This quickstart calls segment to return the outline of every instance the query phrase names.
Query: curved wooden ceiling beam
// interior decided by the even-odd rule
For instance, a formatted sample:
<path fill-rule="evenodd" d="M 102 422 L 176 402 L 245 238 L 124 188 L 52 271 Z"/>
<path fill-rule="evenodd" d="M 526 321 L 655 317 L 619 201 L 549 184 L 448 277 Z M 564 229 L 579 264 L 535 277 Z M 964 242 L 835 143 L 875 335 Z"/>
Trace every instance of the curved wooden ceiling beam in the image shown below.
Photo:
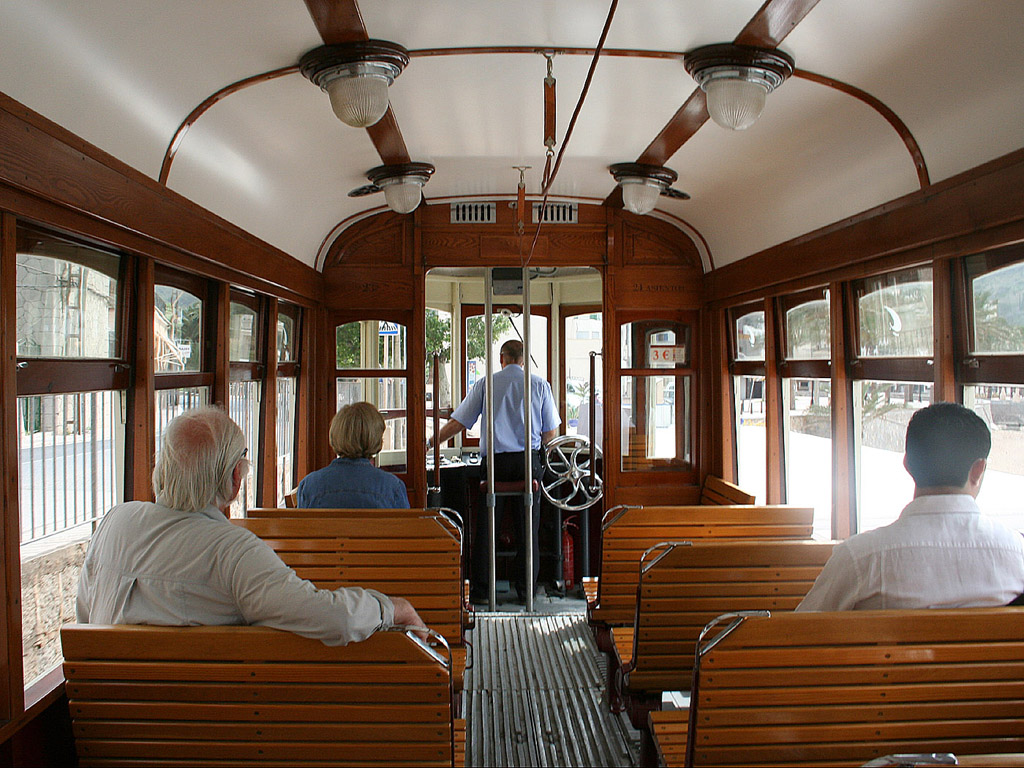
<path fill-rule="evenodd" d="M 909 151 L 917 173 L 920 185 L 922 189 L 930 185 L 930 180 L 924 157 L 918 144 L 909 129 L 896 113 L 883 102 L 870 94 L 850 84 L 819 74 L 795 68 L 793 76 L 830 87 L 858 99 L 873 108 L 894 128 Z"/>
<path fill-rule="evenodd" d="M 789 33 L 817 4 L 818 0 L 767 0 L 736 37 L 733 43 L 775 49 Z M 664 165 L 697 131 L 709 119 L 704 92 L 698 87 L 636 161 L 640 163 Z M 617 186 L 605 201 L 608 206 L 621 207 L 621 195 Z"/>
<path fill-rule="evenodd" d="M 173 135 L 165 152 L 158 179 L 160 183 L 166 185 L 173 159 L 185 135 L 194 123 L 210 108 L 224 98 L 247 87 L 298 72 L 298 65 L 292 65 L 249 77 L 228 85 L 211 95 L 192 110 L 179 126 Z"/>

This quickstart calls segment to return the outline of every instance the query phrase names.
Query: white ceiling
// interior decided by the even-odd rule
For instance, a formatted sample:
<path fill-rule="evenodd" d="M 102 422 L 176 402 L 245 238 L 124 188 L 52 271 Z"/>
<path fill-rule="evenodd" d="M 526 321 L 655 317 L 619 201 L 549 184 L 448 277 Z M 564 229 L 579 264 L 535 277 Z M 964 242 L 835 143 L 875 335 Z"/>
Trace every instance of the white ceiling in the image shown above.
<path fill-rule="evenodd" d="M 244 77 L 294 64 L 304 52 L 322 43 L 302 0 L 213 0 L 201 3 L 158 0 L 0 0 L 0 90 L 155 179 L 172 133 L 190 110 L 213 92 Z M 821 0 L 780 46 L 804 69 L 847 82 L 882 100 L 901 117 L 921 146 L 933 183 L 1024 146 L 1024 51 L 1018 39 L 1024 24 L 1024 1 L 1012 0 Z M 919 188 L 911 157 L 893 128 L 864 103 L 821 85 L 793 78 L 771 96 L 762 119 L 746 132 L 730 133 L 708 123 L 668 161 L 692 201 L 661 199 L 660 210 L 682 219 L 705 237 L 718 267 Z M 215 105 L 193 126 L 180 146 L 168 181 L 169 187 L 311 265 L 324 239 L 340 222 L 383 203 L 379 196 L 348 198 L 347 191 L 365 183 L 365 171 L 381 162 L 365 131 L 345 127 L 334 118 L 324 95 L 297 73 L 239 91 Z M 391 89 L 392 107 L 413 160 L 433 162 L 438 168 L 426 190 L 428 197 L 513 194 L 518 176 L 512 165 L 530 164 L 529 190 L 537 192 L 543 165 L 542 98 L 543 58 L 535 53 L 416 57 Z M 636 159 L 695 88 L 679 61 L 605 56 L 601 62 L 552 193 L 601 201 L 613 190 L 608 164 Z M 609 3 L 582 0 L 359 0 L 369 36 L 398 42 L 410 49 L 479 46 L 594 47 L 604 22 Z M 630 0 L 619 5 L 606 46 L 676 52 L 733 38 L 762 5 L 762 0 Z M 585 56 L 557 56 L 554 65 L 558 86 L 558 137 L 561 142 L 591 60 Z"/>

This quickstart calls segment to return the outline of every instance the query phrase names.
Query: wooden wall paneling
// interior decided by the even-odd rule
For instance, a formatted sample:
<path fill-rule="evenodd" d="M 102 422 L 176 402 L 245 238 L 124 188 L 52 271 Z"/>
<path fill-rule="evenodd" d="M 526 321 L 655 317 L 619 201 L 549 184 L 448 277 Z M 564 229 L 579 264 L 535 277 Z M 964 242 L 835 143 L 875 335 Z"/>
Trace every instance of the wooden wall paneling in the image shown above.
<path fill-rule="evenodd" d="M 827 275 L 828 279 L 844 279 L 882 271 L 874 261 L 888 257 L 884 270 L 945 257 L 961 255 L 1024 240 L 1024 208 L 1019 191 L 1024 185 L 1024 148 L 898 199 L 855 215 L 715 270 L 708 276 L 706 290 L 711 302 L 729 301 L 748 292 L 777 294 L 779 286 L 815 276 Z"/>
<path fill-rule="evenodd" d="M 277 389 L 277 330 L 278 302 L 276 298 L 267 298 L 264 303 L 264 329 L 262 341 L 263 348 L 260 357 L 263 361 L 263 391 L 260 406 L 261 455 L 256 459 L 263 468 L 260 485 L 257 491 L 257 504 L 264 507 L 277 505 L 277 479 L 279 471 L 277 460 L 277 408 L 278 404 Z"/>
<path fill-rule="evenodd" d="M 933 334 L 934 402 L 959 402 L 960 399 L 956 383 L 956 366 L 954 328 L 954 288 L 952 272 L 954 264 L 952 260 L 940 259 L 933 264 Z"/>
<path fill-rule="evenodd" d="M 296 436 L 294 481 L 296 485 L 305 475 L 314 470 L 315 452 L 318 436 L 320 391 L 333 381 L 333 377 L 327 369 L 322 357 L 324 326 L 322 318 L 324 312 L 320 306 L 303 310 L 301 319 L 299 360 L 297 390 Z"/>
<path fill-rule="evenodd" d="M 723 309 L 707 310 L 710 342 L 708 356 L 711 387 L 708 391 L 712 405 L 710 413 L 703 414 L 709 420 L 712 434 L 716 436 L 711 471 L 729 482 L 737 482 L 735 431 L 735 420 L 729 364 L 730 358 L 728 339 L 729 328 L 727 311 Z"/>
<path fill-rule="evenodd" d="M 4 628 L 0 633 L 0 721 L 9 720 L 21 713 L 24 706 L 22 648 L 21 632 L 22 626 L 21 599 L 19 486 L 19 452 L 18 448 L 16 370 L 17 358 L 16 295 L 16 219 L 11 213 L 0 213 L 0 315 L 4 320 L 0 334 L 0 363 L 2 370 L 0 377 L 0 439 L 3 476 L 2 493 L 3 524 L 0 528 L 0 542 L 3 554 L 3 566 L 0 570 L 0 593 L 3 597 Z"/>
<path fill-rule="evenodd" d="M 166 247 L 167 261 L 192 270 L 197 263 L 217 272 L 224 266 L 242 278 L 241 284 L 247 284 L 246 275 L 252 275 L 273 293 L 292 292 L 308 300 L 318 297 L 319 279 L 315 270 L 171 190 L 27 108 L 4 94 L 0 94 L 0 184 L 25 192 L 68 210 L 111 223 L 124 232 L 134 234 Z M 138 249 L 148 254 L 149 246 Z"/>
<path fill-rule="evenodd" d="M 325 466 L 335 458 L 329 443 L 329 430 L 330 422 L 337 410 L 337 387 L 335 374 L 337 357 L 335 329 L 325 308 L 317 308 L 318 342 L 317 346 L 319 359 L 314 374 L 316 381 L 316 402 L 314 415 L 313 442 L 310 456 L 311 464 L 306 470 L 310 472 Z M 326 375 L 320 375 L 321 370 Z"/>
<path fill-rule="evenodd" d="M 832 481 L 833 494 L 832 513 L 832 539 L 846 539 L 852 534 L 852 522 L 856 506 L 855 481 L 852 387 L 846 363 L 850 336 L 847 327 L 847 313 L 843 312 L 845 298 L 843 284 L 834 281 L 830 285 L 831 385 Z"/>
<path fill-rule="evenodd" d="M 126 473 L 125 499 L 151 501 L 153 497 L 151 477 L 155 452 L 155 402 L 154 281 L 154 262 L 146 257 L 136 257 L 135 262 L 134 299 L 133 336 L 131 340 L 130 358 L 133 372 L 131 388 L 128 399 L 128 433 L 126 437 L 126 460 L 133 471 Z"/>
<path fill-rule="evenodd" d="M 230 285 L 219 281 L 210 292 L 213 302 L 213 312 L 207 317 L 213 317 L 213 364 L 214 381 L 211 395 L 211 402 L 229 411 L 230 351 Z"/>
<path fill-rule="evenodd" d="M 414 225 L 419 221 L 419 209 L 413 215 L 407 227 L 406 242 L 414 276 L 412 309 L 407 340 L 407 365 L 408 377 L 407 388 L 408 438 L 406 456 L 408 479 L 408 494 L 411 507 L 421 507 L 427 504 L 426 443 L 426 380 L 425 373 L 427 369 L 425 343 L 426 307 L 426 293 L 425 274 L 421 250 L 421 235 L 419 227 Z"/>
<path fill-rule="evenodd" d="M 352 266 L 345 268 L 329 268 L 324 271 L 325 290 L 324 295 L 324 305 L 328 310 L 345 311 L 353 309 L 371 309 L 379 311 L 396 310 L 407 311 L 413 306 L 415 276 L 411 267 Z"/>
<path fill-rule="evenodd" d="M 765 381 L 764 385 L 766 424 L 766 500 L 768 504 L 780 504 L 785 502 L 786 495 L 784 471 L 784 453 L 782 380 L 779 371 L 780 352 L 779 327 L 776 316 L 776 302 L 771 298 L 766 298 L 764 302 L 765 328 Z"/>

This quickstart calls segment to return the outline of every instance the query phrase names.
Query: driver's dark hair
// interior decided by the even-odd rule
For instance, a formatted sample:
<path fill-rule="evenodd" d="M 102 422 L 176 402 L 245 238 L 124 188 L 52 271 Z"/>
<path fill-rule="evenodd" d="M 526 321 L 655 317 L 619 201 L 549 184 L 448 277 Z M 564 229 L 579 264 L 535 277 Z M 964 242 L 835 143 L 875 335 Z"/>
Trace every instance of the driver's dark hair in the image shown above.
<path fill-rule="evenodd" d="M 919 488 L 946 486 L 961 487 L 967 483 L 970 470 L 976 460 L 988 458 L 991 446 L 991 437 L 988 427 L 975 412 L 956 403 L 940 402 L 927 407 L 915 413 L 909 422 L 906 433 L 906 462 L 908 470 Z"/>
<path fill-rule="evenodd" d="M 511 339 L 504 342 L 500 349 L 500 355 L 508 359 L 514 363 L 521 363 L 524 358 L 524 346 L 522 342 L 516 339 Z"/>

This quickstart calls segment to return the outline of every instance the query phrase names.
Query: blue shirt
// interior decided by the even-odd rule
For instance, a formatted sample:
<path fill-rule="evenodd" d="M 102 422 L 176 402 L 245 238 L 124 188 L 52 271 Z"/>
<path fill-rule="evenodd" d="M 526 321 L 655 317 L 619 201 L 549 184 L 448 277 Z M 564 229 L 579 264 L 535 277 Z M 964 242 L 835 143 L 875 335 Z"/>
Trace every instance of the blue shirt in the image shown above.
<path fill-rule="evenodd" d="M 382 508 L 387 509 L 410 508 L 405 484 L 396 476 L 372 465 L 368 458 L 353 459 L 338 457 L 327 466 L 308 475 L 298 484 L 297 503 L 298 508 L 349 509 Z"/>
<path fill-rule="evenodd" d="M 494 449 L 496 453 L 525 451 L 523 406 L 524 394 L 524 368 L 515 364 L 509 364 L 493 375 L 494 389 Z M 531 375 L 531 446 L 533 450 L 540 450 L 542 433 L 556 429 L 561 422 L 557 412 L 549 383 L 537 375 Z M 471 428 L 484 412 L 486 378 L 482 378 L 474 384 L 467 396 L 452 413 L 452 418 L 467 428 Z M 486 455 L 486 422 L 481 427 L 481 454 Z"/>

